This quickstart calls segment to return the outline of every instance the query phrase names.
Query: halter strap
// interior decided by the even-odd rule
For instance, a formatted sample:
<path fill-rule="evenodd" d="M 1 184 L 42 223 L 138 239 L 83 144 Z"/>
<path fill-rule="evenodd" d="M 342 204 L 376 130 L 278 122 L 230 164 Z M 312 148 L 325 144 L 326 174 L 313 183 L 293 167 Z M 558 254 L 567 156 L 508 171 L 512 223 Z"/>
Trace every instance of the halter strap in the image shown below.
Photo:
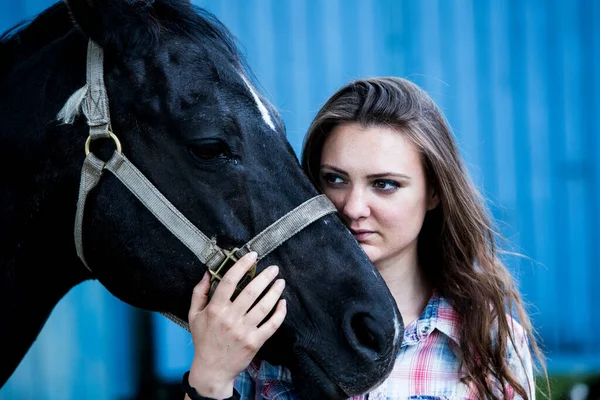
<path fill-rule="evenodd" d="M 90 40 L 88 48 L 88 90 L 83 105 L 90 129 L 90 136 L 86 143 L 86 156 L 82 168 L 74 231 L 74 237 L 77 254 L 86 267 L 91 270 L 84 256 L 83 241 L 83 218 L 87 196 L 99 182 L 105 169 L 114 174 L 158 220 L 195 254 L 202 264 L 206 265 L 211 275 L 211 296 L 224 274 L 235 261 L 252 250 L 258 253 L 257 262 L 295 234 L 322 217 L 336 212 L 336 208 L 325 195 L 318 195 L 301 204 L 276 221 L 239 249 L 225 250 L 216 245 L 216 239 L 210 239 L 196 227 L 171 203 L 158 190 L 121 152 L 120 143 L 114 134 L 109 130 L 110 124 L 108 102 L 102 76 L 102 48 Z M 116 142 L 117 149 L 106 163 L 89 151 L 89 141 L 100 137 L 110 137 Z M 237 293 L 253 278 L 256 271 L 256 265 L 248 272 L 238 286 Z M 189 331 L 188 323 L 170 313 L 161 313 L 185 329 Z"/>
<path fill-rule="evenodd" d="M 76 218 L 75 241 L 79 256 L 91 272 L 83 254 L 82 231 L 83 213 L 87 196 L 90 192 L 99 182 L 104 170 L 112 172 L 161 223 L 167 228 L 212 271 L 216 270 L 230 255 L 218 246 L 214 239 L 210 239 L 195 226 L 171 203 L 158 190 L 123 154 L 116 152 L 106 163 L 96 157 L 93 153 L 89 153 L 86 157 L 83 164 Z M 306 201 L 276 221 L 235 252 L 235 257 L 240 258 L 253 250 L 258 253 L 257 262 L 288 239 L 318 219 L 328 214 L 336 212 L 336 208 L 325 195 L 319 195 Z M 223 276 L 219 275 L 218 280 Z"/>
<path fill-rule="evenodd" d="M 109 108 L 108 99 L 104 83 L 103 62 L 103 48 L 90 39 L 88 43 L 87 54 L 87 62 L 86 77 L 87 93 L 82 105 L 83 112 L 87 119 L 90 129 L 89 134 L 92 139 L 109 136 L 110 124 Z"/>

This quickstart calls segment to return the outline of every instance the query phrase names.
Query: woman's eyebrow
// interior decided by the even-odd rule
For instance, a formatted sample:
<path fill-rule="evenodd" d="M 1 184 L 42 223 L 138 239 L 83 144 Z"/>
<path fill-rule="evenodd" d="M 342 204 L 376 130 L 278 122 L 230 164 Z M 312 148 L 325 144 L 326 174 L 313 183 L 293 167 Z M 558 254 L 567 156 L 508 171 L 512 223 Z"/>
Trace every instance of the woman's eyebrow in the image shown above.
<path fill-rule="evenodd" d="M 321 164 L 320 168 L 322 169 L 325 168 L 330 169 L 338 173 L 345 175 L 347 175 L 347 172 L 343 170 L 333 166 L 326 164 Z"/>
<path fill-rule="evenodd" d="M 371 174 L 366 177 L 370 179 L 375 179 L 389 177 L 395 177 L 404 179 L 409 180 L 412 178 L 404 174 L 391 172 L 385 172 L 383 173 Z"/>
<path fill-rule="evenodd" d="M 376 179 L 388 177 L 395 177 L 410 180 L 412 178 L 404 174 L 392 172 L 382 172 L 384 173 L 371 174 L 367 175 L 367 179 Z M 348 175 L 347 172 L 339 168 L 326 164 L 321 164 L 321 169 L 325 168 L 330 169 L 340 174 L 344 175 Z"/>

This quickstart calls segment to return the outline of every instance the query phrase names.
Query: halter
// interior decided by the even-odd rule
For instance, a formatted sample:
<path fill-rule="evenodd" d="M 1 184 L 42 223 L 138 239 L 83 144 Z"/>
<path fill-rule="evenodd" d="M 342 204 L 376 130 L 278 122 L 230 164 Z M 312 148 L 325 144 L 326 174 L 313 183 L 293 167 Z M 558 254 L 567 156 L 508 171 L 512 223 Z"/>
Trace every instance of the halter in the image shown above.
<path fill-rule="evenodd" d="M 83 217 L 87 196 L 100 180 L 105 169 L 110 171 L 127 187 L 155 217 L 195 254 L 202 264 L 206 265 L 211 277 L 210 296 L 227 270 L 242 256 L 252 251 L 258 253 L 257 262 L 294 235 L 315 221 L 329 214 L 336 212 L 336 208 L 325 195 L 319 195 L 306 201 L 276 221 L 240 248 L 236 248 L 229 250 L 220 248 L 216 243 L 216 239 L 210 239 L 197 228 L 162 195 L 149 181 L 122 153 L 121 145 L 117 137 L 111 130 L 108 100 L 103 77 L 103 49 L 93 41 L 89 40 L 87 53 L 86 92 L 82 105 L 83 112 L 87 119 L 90 130 L 85 145 L 86 156 L 82 168 L 74 231 L 74 235 L 77 254 L 85 266 L 92 271 L 84 257 L 82 233 Z M 90 142 L 101 138 L 113 139 L 116 148 L 110 159 L 106 162 L 96 157 L 89 149 Z M 256 263 L 238 285 L 238 292 L 256 275 Z M 172 314 L 160 312 L 185 329 L 189 331 L 188 323 Z"/>

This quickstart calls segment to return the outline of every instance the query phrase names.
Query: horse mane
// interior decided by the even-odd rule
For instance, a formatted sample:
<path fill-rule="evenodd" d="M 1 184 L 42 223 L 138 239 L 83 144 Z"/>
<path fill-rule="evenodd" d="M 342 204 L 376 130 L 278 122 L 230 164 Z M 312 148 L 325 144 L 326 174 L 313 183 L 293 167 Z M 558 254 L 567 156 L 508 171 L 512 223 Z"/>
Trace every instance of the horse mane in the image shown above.
<path fill-rule="evenodd" d="M 110 43 L 119 51 L 126 47 L 138 46 L 147 52 L 148 44 L 156 46 L 162 33 L 170 32 L 181 35 L 214 49 L 218 52 L 225 53 L 228 58 L 256 84 L 256 79 L 239 49 L 239 44 L 235 38 L 215 15 L 206 10 L 186 2 L 176 1 L 149 1 L 145 3 L 137 3 L 140 8 L 155 7 L 136 14 L 141 20 L 140 29 L 127 35 L 115 35 L 122 40 Z M 0 81 L 9 74 L 10 70 L 19 59 L 23 59 L 77 29 L 75 24 L 64 1 L 59 1 L 30 20 L 24 20 L 0 35 Z M 58 115 L 58 119 L 64 123 L 71 123 L 79 114 L 86 87 L 76 91 L 69 99 Z M 127 18 L 126 14 L 119 16 Z"/>
<path fill-rule="evenodd" d="M 194 5 L 190 6 L 184 6 L 180 1 L 166 4 L 178 17 L 169 19 L 167 28 L 175 32 L 187 35 L 191 38 L 207 38 L 214 45 L 225 49 L 232 57 L 237 62 L 245 67 L 245 60 L 239 50 L 239 44 L 235 38 L 230 32 L 215 15 L 206 10 Z"/>
<path fill-rule="evenodd" d="M 63 36 L 71 31 L 74 27 L 73 23 L 69 16 L 65 4 L 61 1 L 44 10 L 31 20 L 25 20 L 17 24 L 0 35 L 0 46 L 4 46 L 13 43 L 25 47 L 38 49 L 58 38 Z"/>
<path fill-rule="evenodd" d="M 145 33 L 155 37 L 152 42 L 156 43 L 161 32 L 174 32 L 186 36 L 195 41 L 201 40 L 204 45 L 209 45 L 227 53 L 246 73 L 250 71 L 244 58 L 240 53 L 237 41 L 227 28 L 209 11 L 182 1 L 148 1 L 146 7 L 155 6 L 157 12 L 140 13 L 145 17 L 141 24 L 147 29 Z M 17 59 L 28 55 L 63 37 L 76 29 L 68 9 L 64 1 L 59 1 L 30 20 L 22 21 L 0 35 L 0 52 L 2 61 L 0 65 L 0 77 L 5 75 L 8 69 Z M 124 35 L 128 44 L 135 43 L 137 39 Z M 116 49 L 121 49 L 125 47 L 125 42 L 115 42 Z"/>
<path fill-rule="evenodd" d="M 56 3 L 39 14 L 33 19 L 20 22 L 0 35 L 0 78 L 6 76 L 9 70 L 18 58 L 22 58 L 42 48 L 56 40 L 63 37 L 74 29 L 74 25 L 68 14 L 65 4 L 61 1 Z"/>

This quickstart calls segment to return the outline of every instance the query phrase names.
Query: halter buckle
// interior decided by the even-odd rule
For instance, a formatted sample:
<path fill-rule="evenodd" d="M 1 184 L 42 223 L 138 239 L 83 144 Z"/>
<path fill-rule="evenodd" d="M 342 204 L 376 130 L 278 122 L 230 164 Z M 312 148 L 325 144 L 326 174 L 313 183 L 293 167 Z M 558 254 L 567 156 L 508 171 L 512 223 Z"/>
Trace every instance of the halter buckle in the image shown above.
<path fill-rule="evenodd" d="M 226 257 L 221 263 L 215 270 L 207 269 L 211 276 L 211 284 L 217 283 L 221 281 L 224 274 L 240 259 L 236 254 L 239 248 L 235 248 L 231 250 L 224 249 L 222 250 Z M 246 273 L 240 281 L 237 286 L 235 296 L 255 277 L 256 273 L 257 266 L 255 263 Z M 220 272 L 223 270 L 223 273 Z"/>

